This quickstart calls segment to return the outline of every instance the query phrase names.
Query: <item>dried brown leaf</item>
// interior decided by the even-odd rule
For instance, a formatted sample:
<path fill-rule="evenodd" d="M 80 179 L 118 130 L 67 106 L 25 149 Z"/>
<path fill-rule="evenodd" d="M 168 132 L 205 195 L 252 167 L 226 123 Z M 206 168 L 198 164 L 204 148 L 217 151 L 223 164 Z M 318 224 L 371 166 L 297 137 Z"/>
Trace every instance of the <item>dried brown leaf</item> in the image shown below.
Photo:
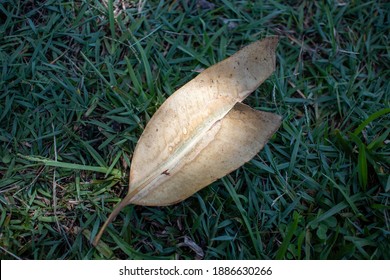
<path fill-rule="evenodd" d="M 256 155 L 280 125 L 281 118 L 274 114 L 254 110 L 240 102 L 252 92 L 266 79 L 271 75 L 275 68 L 275 51 L 278 39 L 273 37 L 255 42 L 239 51 L 230 57 L 210 67 L 179 89 L 163 103 L 151 119 L 140 138 L 134 153 L 131 166 L 129 189 L 128 194 L 114 210 L 103 226 L 96 238 L 94 244 L 98 241 L 105 228 L 126 204 L 157 206 L 169 205 L 182 201 L 207 185 L 236 169 Z"/>

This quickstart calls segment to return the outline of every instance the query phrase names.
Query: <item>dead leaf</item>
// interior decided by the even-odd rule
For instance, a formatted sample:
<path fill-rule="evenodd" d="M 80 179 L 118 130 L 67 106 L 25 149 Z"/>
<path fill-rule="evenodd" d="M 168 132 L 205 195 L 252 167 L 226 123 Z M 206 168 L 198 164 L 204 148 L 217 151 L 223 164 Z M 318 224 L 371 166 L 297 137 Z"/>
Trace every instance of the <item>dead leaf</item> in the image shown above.
<path fill-rule="evenodd" d="M 210 2 L 206 0 L 198 0 L 197 3 L 200 7 L 201 9 L 206 10 L 211 10 L 215 8 L 215 4 Z"/>
<path fill-rule="evenodd" d="M 179 247 L 188 247 L 193 251 L 197 254 L 196 255 L 195 259 L 203 259 L 204 257 L 204 253 L 203 249 L 190 238 L 188 236 L 184 236 L 184 241 L 176 245 Z"/>
<path fill-rule="evenodd" d="M 238 168 L 257 154 L 280 125 L 281 117 L 274 114 L 254 110 L 240 102 L 244 99 L 272 74 L 275 68 L 275 51 L 278 40 L 275 36 L 252 43 L 228 58 L 210 67 L 179 89 L 165 101 L 153 116 L 147 125 L 137 144 L 131 164 L 129 190 L 128 194 L 115 208 L 101 229 L 94 242 L 95 246 L 106 227 L 126 205 L 131 204 L 154 206 L 165 206 L 180 202 L 211 183 Z"/>

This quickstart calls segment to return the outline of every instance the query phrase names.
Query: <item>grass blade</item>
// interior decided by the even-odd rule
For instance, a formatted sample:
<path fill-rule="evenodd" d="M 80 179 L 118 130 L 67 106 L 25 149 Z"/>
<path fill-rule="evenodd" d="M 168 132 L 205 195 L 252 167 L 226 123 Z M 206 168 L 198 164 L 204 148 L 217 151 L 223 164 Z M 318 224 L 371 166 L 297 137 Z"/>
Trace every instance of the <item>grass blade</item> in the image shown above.
<path fill-rule="evenodd" d="M 293 215 L 293 220 L 289 225 L 287 229 L 287 233 L 277 253 L 275 258 L 279 260 L 285 258 L 286 253 L 291 240 L 294 235 L 295 234 L 298 227 L 298 224 L 300 220 L 301 216 L 296 212 L 294 212 Z"/>
<path fill-rule="evenodd" d="M 31 161 L 40 162 L 47 166 L 57 167 L 69 169 L 80 170 L 85 170 L 97 172 L 106 174 L 108 170 L 108 168 L 104 167 L 100 167 L 83 165 L 70 163 L 56 161 L 42 158 L 39 157 L 27 156 L 19 154 L 18 155 L 23 158 Z M 117 179 L 121 178 L 121 174 L 120 170 L 114 169 L 113 169 L 110 174 L 114 176 L 114 178 L 118 178 Z"/>
<path fill-rule="evenodd" d="M 371 122 L 376 119 L 382 116 L 390 113 L 390 108 L 385 108 L 371 114 L 365 121 L 364 121 L 357 127 L 353 133 L 356 137 L 359 133 L 361 133 L 364 128 Z"/>

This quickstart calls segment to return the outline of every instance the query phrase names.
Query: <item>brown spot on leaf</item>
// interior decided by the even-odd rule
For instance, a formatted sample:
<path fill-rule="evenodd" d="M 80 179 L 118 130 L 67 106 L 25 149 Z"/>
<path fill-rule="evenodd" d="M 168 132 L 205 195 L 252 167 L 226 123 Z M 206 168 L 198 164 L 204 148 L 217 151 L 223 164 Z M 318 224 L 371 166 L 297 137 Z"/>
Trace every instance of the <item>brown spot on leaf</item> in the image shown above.
<path fill-rule="evenodd" d="M 164 171 L 160 174 L 162 175 L 166 175 L 169 176 L 170 174 L 168 171 L 168 169 Z"/>

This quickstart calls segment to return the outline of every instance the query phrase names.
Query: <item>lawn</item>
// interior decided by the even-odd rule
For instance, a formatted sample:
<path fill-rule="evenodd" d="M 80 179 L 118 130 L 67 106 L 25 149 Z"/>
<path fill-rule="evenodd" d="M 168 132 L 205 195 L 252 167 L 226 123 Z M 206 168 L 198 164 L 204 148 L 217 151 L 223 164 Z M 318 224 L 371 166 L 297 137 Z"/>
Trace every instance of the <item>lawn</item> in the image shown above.
<path fill-rule="evenodd" d="M 0 0 L 0 259 L 327 259 L 390 259 L 390 39 L 390 4 L 386 1 L 276 1 L 233 1 L 229 0 L 209 1 L 114 1 L 110 0 L 72 1 L 28 1 Z M 97 247 L 91 246 L 91 241 L 114 207 L 126 195 L 133 150 L 146 124 L 165 99 L 204 69 L 226 58 L 251 42 L 274 35 L 279 36 L 276 72 L 244 102 L 253 108 L 276 113 L 283 117 L 282 125 L 262 151 L 242 167 L 178 204 L 167 207 L 127 206 L 110 226 Z"/>

